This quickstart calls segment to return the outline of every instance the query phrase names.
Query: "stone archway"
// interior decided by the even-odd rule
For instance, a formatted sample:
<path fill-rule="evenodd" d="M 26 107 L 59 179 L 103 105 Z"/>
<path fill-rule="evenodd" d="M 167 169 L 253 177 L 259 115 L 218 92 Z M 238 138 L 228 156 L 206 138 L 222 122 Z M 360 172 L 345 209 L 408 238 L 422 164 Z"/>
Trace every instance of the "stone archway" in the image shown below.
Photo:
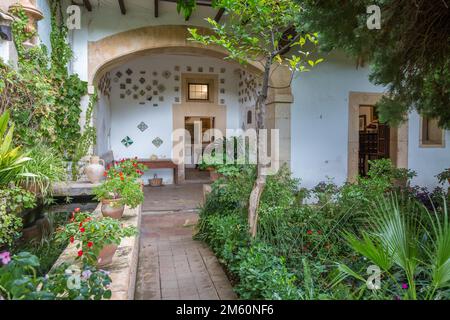
<path fill-rule="evenodd" d="M 226 52 L 218 46 L 206 46 L 187 40 L 189 36 L 188 26 L 176 25 L 165 25 L 161 26 L 150 26 L 131 30 L 115 34 L 93 42 L 88 43 L 88 81 L 90 85 L 97 83 L 106 72 L 134 58 L 152 53 L 178 53 L 208 56 L 222 59 L 226 56 Z M 269 97 L 267 115 L 267 129 L 279 129 L 279 163 L 290 165 L 291 155 L 291 106 L 293 99 L 289 82 L 291 78 L 289 68 L 276 65 L 273 69 L 271 80 L 271 87 L 276 88 L 269 91 Z M 262 73 L 262 66 L 255 62 L 249 62 L 248 68 L 251 73 Z M 211 33 L 209 29 L 197 27 L 201 33 Z"/>

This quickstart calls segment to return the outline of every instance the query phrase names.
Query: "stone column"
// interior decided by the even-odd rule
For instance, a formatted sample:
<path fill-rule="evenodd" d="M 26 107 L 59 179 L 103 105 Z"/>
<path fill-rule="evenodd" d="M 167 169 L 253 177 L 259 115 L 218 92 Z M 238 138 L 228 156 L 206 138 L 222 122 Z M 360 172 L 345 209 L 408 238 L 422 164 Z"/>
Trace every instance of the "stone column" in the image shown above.
<path fill-rule="evenodd" d="M 291 92 L 291 72 L 287 67 L 279 66 L 274 66 L 272 72 L 271 81 L 267 106 L 266 125 L 270 136 L 270 129 L 278 129 L 279 135 L 279 161 L 278 165 L 281 166 L 287 164 L 290 169 L 291 163 L 291 108 L 293 100 L 293 96 Z M 271 146 L 270 139 L 269 141 L 269 151 Z"/>

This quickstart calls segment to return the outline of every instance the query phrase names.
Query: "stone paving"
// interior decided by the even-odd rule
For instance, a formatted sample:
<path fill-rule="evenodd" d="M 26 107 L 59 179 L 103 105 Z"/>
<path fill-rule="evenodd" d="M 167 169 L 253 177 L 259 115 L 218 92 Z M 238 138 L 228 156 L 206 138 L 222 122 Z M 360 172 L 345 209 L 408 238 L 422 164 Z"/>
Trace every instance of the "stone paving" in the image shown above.
<path fill-rule="evenodd" d="M 181 211 L 174 213 L 161 213 L 155 212 L 148 212 L 142 216 L 141 227 L 141 239 L 135 299 L 142 300 L 180 299 L 193 300 L 203 299 L 214 300 L 228 300 L 237 298 L 228 279 L 217 259 L 208 247 L 203 243 L 192 239 L 194 227 L 198 219 L 198 214 L 191 211 Z M 183 188 L 200 191 L 198 186 L 192 189 L 192 185 L 184 185 L 174 188 L 168 187 L 165 191 L 172 194 L 165 197 L 172 198 L 180 196 L 180 201 L 189 192 Z M 163 206 L 165 210 L 169 210 L 168 206 Z M 162 210 L 161 203 L 157 207 Z M 152 200 L 146 199 L 148 204 Z M 191 208 L 185 206 L 186 210 Z M 201 199 L 201 195 L 197 199 Z"/>

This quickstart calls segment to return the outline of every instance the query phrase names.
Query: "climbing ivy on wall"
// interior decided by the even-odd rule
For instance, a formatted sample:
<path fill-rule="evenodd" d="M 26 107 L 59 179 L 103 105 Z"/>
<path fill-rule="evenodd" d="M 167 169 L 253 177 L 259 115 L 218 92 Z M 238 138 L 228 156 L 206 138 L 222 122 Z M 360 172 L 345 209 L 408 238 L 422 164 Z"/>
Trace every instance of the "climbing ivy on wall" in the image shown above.
<path fill-rule="evenodd" d="M 32 146 L 41 143 L 51 146 L 68 160 L 73 160 L 76 150 L 81 138 L 80 117 L 82 111 L 80 105 L 81 98 L 87 93 L 87 84 L 79 79 L 77 75 L 70 75 L 67 67 L 72 57 L 72 52 L 67 42 L 67 29 L 63 22 L 60 3 L 56 0 L 51 0 L 51 55 L 44 45 L 25 48 L 22 43 L 36 35 L 27 31 L 25 27 L 28 23 L 28 19 L 23 10 L 19 8 L 14 14 L 18 18 L 12 25 L 13 36 L 18 55 L 18 70 L 14 69 L 0 61 L 0 111 L 10 110 L 12 120 L 16 125 L 15 140 L 19 145 Z"/>

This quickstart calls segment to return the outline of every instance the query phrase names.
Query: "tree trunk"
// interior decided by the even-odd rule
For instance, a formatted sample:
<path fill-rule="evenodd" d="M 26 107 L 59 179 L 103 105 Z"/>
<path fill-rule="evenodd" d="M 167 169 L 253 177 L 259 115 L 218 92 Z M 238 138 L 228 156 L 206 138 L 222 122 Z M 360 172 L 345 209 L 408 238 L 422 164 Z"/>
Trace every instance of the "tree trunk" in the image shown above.
<path fill-rule="evenodd" d="M 257 228 L 258 216 L 258 212 L 260 200 L 261 195 L 264 190 L 266 182 L 266 176 L 258 174 L 257 178 L 255 182 L 249 199 L 248 220 L 249 228 L 249 232 L 252 238 L 256 238 Z M 260 171 L 258 168 L 258 172 Z"/>
<path fill-rule="evenodd" d="M 268 93 L 270 70 L 272 64 L 273 56 L 269 56 L 265 64 L 265 68 L 263 78 L 263 82 L 260 95 L 258 97 L 255 104 L 256 122 L 257 146 L 257 177 L 250 195 L 249 201 L 248 216 L 249 232 L 252 238 L 256 238 L 258 218 L 258 213 L 260 198 L 265 187 L 266 181 L 266 176 L 262 173 L 263 165 L 260 158 L 261 143 L 267 143 L 267 141 L 260 141 L 260 130 L 265 128 L 265 122 L 266 102 Z"/>

